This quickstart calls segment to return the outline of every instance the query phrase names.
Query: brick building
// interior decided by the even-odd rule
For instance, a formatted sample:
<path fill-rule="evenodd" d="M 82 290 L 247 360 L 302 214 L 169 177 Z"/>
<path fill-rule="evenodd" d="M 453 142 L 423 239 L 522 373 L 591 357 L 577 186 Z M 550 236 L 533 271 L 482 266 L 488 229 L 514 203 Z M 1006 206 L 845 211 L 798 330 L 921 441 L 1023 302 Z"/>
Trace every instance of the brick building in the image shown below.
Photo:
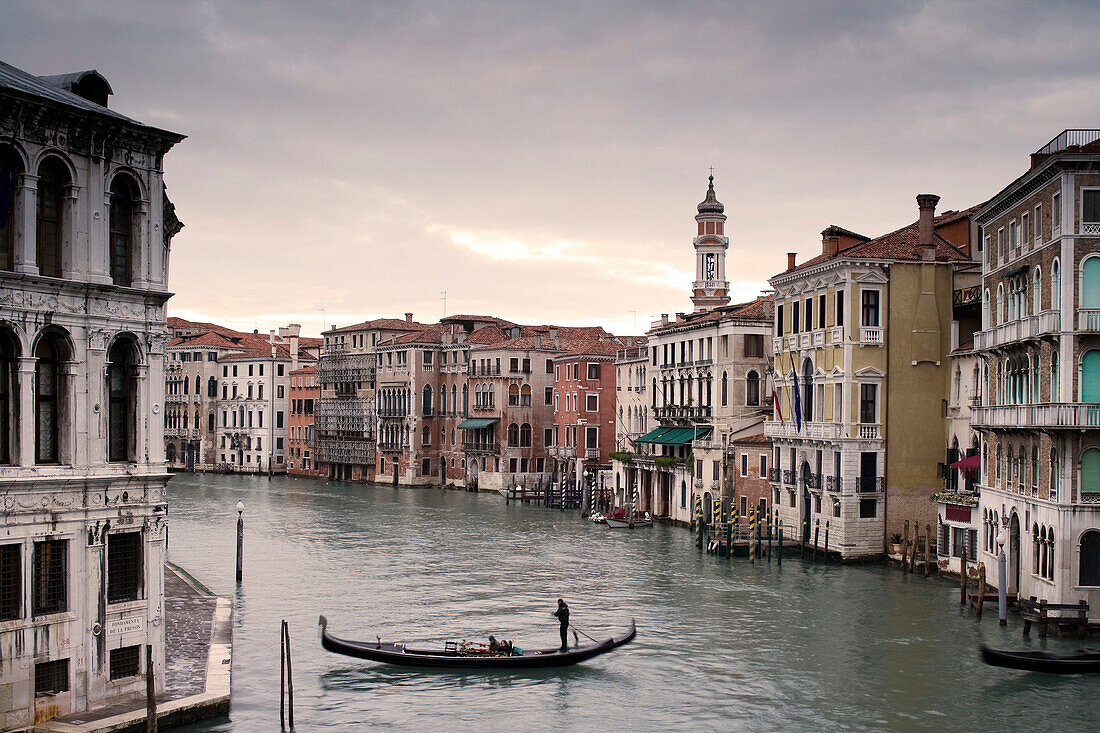
<path fill-rule="evenodd" d="M 320 399 L 319 367 L 316 363 L 290 372 L 287 405 L 288 424 L 287 447 L 287 475 L 309 477 L 322 477 L 326 474 L 316 466 L 313 455 L 315 442 L 314 435 L 315 411 Z"/>

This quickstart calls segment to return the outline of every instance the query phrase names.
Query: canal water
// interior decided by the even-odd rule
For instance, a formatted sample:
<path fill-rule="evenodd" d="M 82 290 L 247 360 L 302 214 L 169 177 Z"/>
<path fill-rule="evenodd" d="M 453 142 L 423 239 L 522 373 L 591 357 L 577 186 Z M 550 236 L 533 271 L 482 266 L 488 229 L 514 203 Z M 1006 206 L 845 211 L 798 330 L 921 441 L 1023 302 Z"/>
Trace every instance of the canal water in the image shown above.
<path fill-rule="evenodd" d="M 995 606 L 980 625 L 959 605 L 957 585 L 880 566 L 823 566 L 788 555 L 782 565 L 721 559 L 694 551 L 690 531 L 669 526 L 613 531 L 566 513 L 529 505 L 506 505 L 499 495 L 255 477 L 178 475 L 170 483 L 170 557 L 216 593 L 235 599 L 231 718 L 191 727 L 193 731 L 270 731 L 279 728 L 279 620 L 287 618 L 292 636 L 296 731 L 357 730 L 374 724 L 405 729 L 502 730 L 925 730 L 1096 730 L 1100 676 L 1055 677 L 986 667 L 978 660 L 979 627 L 993 646 L 1023 647 L 1018 620 L 999 630 Z M 623 649 L 575 667 L 528 672 L 432 671 L 396 668 L 331 654 L 318 645 L 317 618 L 325 613 L 333 633 L 344 638 L 435 642 L 508 638 L 521 647 L 549 647 L 559 643 L 554 610 L 558 596 L 568 599 L 576 626 L 597 638 L 623 631 L 635 618 L 639 637 Z M 234 584 L 235 504 L 245 503 L 244 582 Z M 1075 648 L 1079 643 L 1051 640 L 1051 648 Z"/>

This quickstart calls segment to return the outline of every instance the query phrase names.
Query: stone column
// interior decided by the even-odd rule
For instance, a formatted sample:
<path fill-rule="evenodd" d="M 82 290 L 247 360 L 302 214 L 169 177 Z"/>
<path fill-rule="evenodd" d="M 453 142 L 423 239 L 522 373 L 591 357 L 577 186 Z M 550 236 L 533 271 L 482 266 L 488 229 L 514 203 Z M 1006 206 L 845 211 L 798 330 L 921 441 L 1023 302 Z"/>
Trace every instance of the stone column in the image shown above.
<path fill-rule="evenodd" d="M 150 272 L 150 242 L 149 229 L 151 225 L 148 214 L 150 209 L 148 200 L 134 201 L 134 208 L 131 227 L 131 279 L 133 287 L 148 288 L 153 277 Z"/>
<path fill-rule="evenodd" d="M 149 366 L 145 364 L 135 365 L 133 380 L 133 393 L 135 397 L 135 425 L 133 461 L 139 464 L 147 464 L 155 459 L 158 463 L 163 460 L 163 440 L 159 451 L 154 449 L 150 442 L 150 435 L 161 433 L 149 424 L 152 404 L 150 396 L 149 373 Z M 154 358 L 150 354 L 146 360 Z"/>
<path fill-rule="evenodd" d="M 17 211 L 13 213 L 13 221 L 17 225 L 14 258 L 14 270 L 21 273 L 38 274 L 36 247 L 37 238 L 36 233 L 37 185 L 38 177 L 30 174 L 22 174 L 16 204 Z"/>
<path fill-rule="evenodd" d="M 33 466 L 35 462 L 35 432 L 34 428 L 36 420 L 34 395 L 36 358 L 31 357 L 25 357 L 17 359 L 18 385 L 18 393 L 16 397 L 18 406 L 18 422 L 19 428 L 17 440 L 12 452 L 13 464 L 24 467 Z"/>
<path fill-rule="evenodd" d="M 87 391 L 85 387 L 79 403 L 77 386 L 78 364 L 74 361 L 59 363 L 58 372 L 61 383 L 58 390 L 58 419 L 59 423 L 58 438 L 58 462 L 63 465 L 87 465 L 89 457 L 87 453 L 87 423 L 83 416 L 86 408 Z"/>
<path fill-rule="evenodd" d="M 77 247 L 78 237 L 78 210 L 80 203 L 80 186 L 70 184 L 65 187 L 65 194 L 63 202 L 61 240 L 61 268 L 62 276 L 67 279 L 82 279 L 82 274 L 87 271 L 87 247 Z M 78 250 L 85 261 L 77 261 Z"/>

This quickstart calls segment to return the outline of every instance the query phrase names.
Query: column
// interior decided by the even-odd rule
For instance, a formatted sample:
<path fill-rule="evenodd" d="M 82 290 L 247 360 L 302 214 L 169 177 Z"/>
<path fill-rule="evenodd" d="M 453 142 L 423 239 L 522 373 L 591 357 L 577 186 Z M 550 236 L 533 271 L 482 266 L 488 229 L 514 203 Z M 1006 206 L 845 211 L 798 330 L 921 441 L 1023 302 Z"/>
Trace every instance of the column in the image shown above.
<path fill-rule="evenodd" d="M 65 195 L 63 203 L 61 240 L 61 266 L 62 276 L 67 279 L 83 279 L 82 275 L 87 269 L 87 247 L 77 247 L 78 237 L 78 228 L 79 186 L 71 184 L 65 187 Z M 78 250 L 84 259 L 78 262 L 77 258 Z"/>
<path fill-rule="evenodd" d="M 13 221 L 17 223 L 14 259 L 14 270 L 21 273 L 38 274 L 36 247 L 37 176 L 29 174 L 22 174 L 17 195 L 17 211 L 13 213 Z"/>
<path fill-rule="evenodd" d="M 35 434 L 34 429 L 35 422 L 34 397 L 36 359 L 32 357 L 22 357 L 17 360 L 18 386 L 18 394 L 14 397 L 18 401 L 19 429 L 17 439 L 12 451 L 12 460 L 14 465 L 26 467 L 34 465 Z"/>

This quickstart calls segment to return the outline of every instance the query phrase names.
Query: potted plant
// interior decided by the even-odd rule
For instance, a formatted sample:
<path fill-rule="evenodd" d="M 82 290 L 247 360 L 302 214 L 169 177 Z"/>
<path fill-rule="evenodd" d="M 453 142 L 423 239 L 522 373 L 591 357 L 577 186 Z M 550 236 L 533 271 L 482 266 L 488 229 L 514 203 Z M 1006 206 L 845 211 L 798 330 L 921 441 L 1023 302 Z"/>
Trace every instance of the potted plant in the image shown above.
<path fill-rule="evenodd" d="M 902 552 L 902 536 L 900 532 L 895 532 L 890 537 L 890 554 L 895 555 L 900 555 Z"/>

